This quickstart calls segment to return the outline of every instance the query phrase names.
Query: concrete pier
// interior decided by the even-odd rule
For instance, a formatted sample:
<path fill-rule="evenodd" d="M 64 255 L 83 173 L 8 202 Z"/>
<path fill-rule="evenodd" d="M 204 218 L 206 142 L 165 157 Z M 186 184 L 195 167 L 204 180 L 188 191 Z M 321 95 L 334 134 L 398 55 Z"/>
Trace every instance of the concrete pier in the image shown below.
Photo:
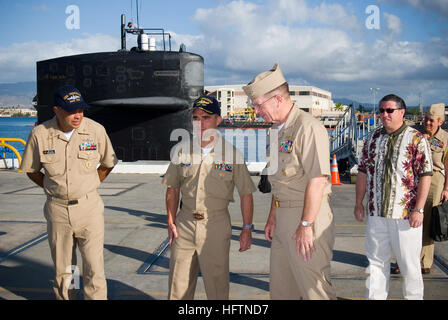
<path fill-rule="evenodd" d="M 112 173 L 101 185 L 99 190 L 105 204 L 105 238 L 104 255 L 109 299 L 125 300 L 150 299 L 167 300 L 169 249 L 166 242 L 167 236 L 165 204 L 165 189 L 161 182 L 160 174 Z M 51 289 L 54 274 L 46 232 L 46 222 L 43 216 L 43 206 L 46 198 L 42 189 L 34 185 L 24 174 L 11 170 L 1 170 L 0 178 L 0 299 L 13 300 L 28 300 L 55 299 Z M 336 240 L 333 255 L 331 279 L 339 299 L 364 299 L 367 261 L 364 245 L 365 224 L 357 222 L 353 216 L 355 197 L 355 186 L 347 181 L 344 185 L 334 186 L 331 201 L 336 227 Z M 253 243 L 250 250 L 240 254 L 238 239 L 242 224 L 238 195 L 234 194 L 236 202 L 231 204 L 232 233 L 230 256 L 230 300 L 260 300 L 269 299 L 269 258 L 270 244 L 264 237 L 264 227 L 272 195 L 258 192 L 254 193 L 254 222 Z M 448 242 L 436 243 L 436 261 L 429 275 L 424 275 L 425 299 L 448 299 Z M 401 275 L 392 275 L 389 299 L 402 299 Z M 206 299 L 201 276 L 198 282 L 195 299 Z M 258 185 L 259 177 L 253 176 L 254 183 Z"/>

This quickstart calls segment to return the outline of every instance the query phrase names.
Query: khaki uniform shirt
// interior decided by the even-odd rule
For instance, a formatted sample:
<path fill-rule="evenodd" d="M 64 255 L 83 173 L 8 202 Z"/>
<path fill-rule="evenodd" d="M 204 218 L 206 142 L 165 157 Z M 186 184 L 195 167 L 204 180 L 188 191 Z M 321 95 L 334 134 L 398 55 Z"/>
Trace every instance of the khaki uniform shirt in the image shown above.
<path fill-rule="evenodd" d="M 328 133 L 322 124 L 310 114 L 301 110 L 294 105 L 283 127 L 278 134 L 278 150 L 272 150 L 272 143 L 269 152 L 273 152 L 278 151 L 278 169 L 274 175 L 269 176 L 272 186 L 272 193 L 276 200 L 281 201 L 304 201 L 305 190 L 310 179 L 324 175 L 330 176 L 330 163 L 329 142 Z M 328 178 L 323 194 L 325 196 L 331 193 L 331 184 Z M 278 129 L 278 125 L 274 125 L 271 130 Z"/>
<path fill-rule="evenodd" d="M 197 144 L 195 150 L 192 144 L 184 144 L 180 146 L 184 149 L 177 151 L 178 159 L 177 164 L 172 160 L 163 179 L 162 183 L 168 187 L 175 188 L 180 188 L 182 196 L 182 203 L 183 209 L 198 213 L 219 211 L 227 208 L 229 203 L 234 201 L 233 196 L 234 186 L 236 186 L 240 196 L 246 195 L 254 192 L 256 189 L 242 156 L 234 146 L 228 143 L 223 138 L 219 138 L 221 142 L 216 144 L 213 150 L 205 157 L 201 155 L 201 148 Z M 227 150 L 227 152 L 233 152 L 232 156 L 226 158 L 223 150 Z"/>
<path fill-rule="evenodd" d="M 73 200 L 78 199 L 90 192 L 96 190 L 100 183 L 96 168 L 99 163 L 108 168 L 113 168 L 118 161 L 110 141 L 103 126 L 88 118 L 84 117 L 79 128 L 74 131 L 69 141 L 64 134 L 58 127 L 57 118 L 54 117 L 33 129 L 29 136 L 22 160 L 21 166 L 22 172 L 39 172 L 43 167 L 45 176 L 43 182 L 45 193 L 50 196 L 66 200 Z"/>
<path fill-rule="evenodd" d="M 433 137 L 428 139 L 430 146 L 432 154 L 433 166 L 433 170 L 439 172 L 444 170 L 444 161 L 445 161 L 448 149 L 448 133 L 440 127 L 439 129 Z"/>

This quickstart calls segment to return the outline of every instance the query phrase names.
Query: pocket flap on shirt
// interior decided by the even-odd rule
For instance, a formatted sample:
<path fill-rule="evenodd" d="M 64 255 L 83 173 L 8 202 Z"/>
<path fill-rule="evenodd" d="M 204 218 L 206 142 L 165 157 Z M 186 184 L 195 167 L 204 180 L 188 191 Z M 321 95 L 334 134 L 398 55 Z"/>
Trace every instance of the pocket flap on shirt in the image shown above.
<path fill-rule="evenodd" d="M 97 158 L 96 157 L 97 153 L 94 151 L 78 151 L 78 158 L 83 159 L 89 160 Z"/>
<path fill-rule="evenodd" d="M 40 160 L 43 163 L 52 163 L 57 162 L 57 158 L 56 154 L 44 154 L 46 155 L 41 155 Z"/>

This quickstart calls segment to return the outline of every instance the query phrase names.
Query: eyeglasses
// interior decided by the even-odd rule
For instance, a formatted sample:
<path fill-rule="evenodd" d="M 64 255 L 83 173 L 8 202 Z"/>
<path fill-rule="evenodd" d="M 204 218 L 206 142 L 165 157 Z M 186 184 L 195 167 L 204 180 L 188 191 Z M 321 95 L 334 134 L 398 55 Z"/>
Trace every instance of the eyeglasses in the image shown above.
<path fill-rule="evenodd" d="M 275 97 L 275 95 L 267 99 L 263 102 L 259 104 L 253 104 L 253 102 L 251 106 L 255 109 L 255 108 L 259 108 L 265 103 L 271 99 Z"/>
<path fill-rule="evenodd" d="M 390 114 L 397 110 L 401 110 L 400 109 L 384 108 L 379 108 L 379 113 L 381 114 L 385 112 L 389 113 Z"/>

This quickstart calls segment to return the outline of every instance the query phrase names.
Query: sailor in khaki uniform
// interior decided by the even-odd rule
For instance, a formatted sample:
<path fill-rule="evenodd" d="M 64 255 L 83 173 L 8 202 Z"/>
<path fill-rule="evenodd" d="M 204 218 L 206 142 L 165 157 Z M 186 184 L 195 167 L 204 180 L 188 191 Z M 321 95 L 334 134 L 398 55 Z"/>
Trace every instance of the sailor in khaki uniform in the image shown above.
<path fill-rule="evenodd" d="M 97 191 L 100 182 L 104 180 L 117 162 L 114 150 L 103 126 L 87 118 L 83 118 L 83 110 L 88 106 L 77 89 L 70 86 L 61 86 L 54 94 L 54 111 L 56 116 L 33 129 L 29 136 L 20 169 L 26 172 L 30 179 L 43 188 L 47 197 L 44 208 L 51 254 L 56 272 L 53 287 L 57 299 L 75 299 L 77 291 L 72 283 L 72 272 L 76 270 L 76 248 L 78 245 L 82 258 L 83 291 L 85 299 L 107 299 L 107 292 L 103 258 L 104 228 L 104 205 Z"/>
<path fill-rule="evenodd" d="M 231 224 L 228 209 L 229 202 L 234 202 L 233 195 L 235 185 L 240 196 L 243 224 L 240 239 L 240 251 L 250 249 L 253 211 L 253 201 L 252 194 L 255 188 L 241 154 L 221 137 L 216 129 L 221 121 L 219 105 L 215 98 L 205 96 L 196 100 L 193 105 L 193 115 L 194 127 L 198 137 L 191 142 L 182 142 L 176 150 L 162 182 L 167 187 L 166 200 L 169 236 L 171 249 L 168 299 L 193 299 L 199 270 L 202 274 L 208 299 L 229 299 L 229 255 L 231 231 Z M 180 198 L 182 203 L 177 213 Z"/>
<path fill-rule="evenodd" d="M 430 222 L 432 207 L 438 205 L 443 201 L 448 200 L 448 161 L 447 157 L 448 147 L 448 133 L 440 127 L 445 119 L 445 103 L 438 104 L 432 104 L 429 111 L 425 116 L 424 123 L 424 130 L 422 130 L 430 145 L 433 163 L 433 174 L 429 193 L 424 208 L 423 235 L 423 239 L 421 257 L 421 266 L 423 274 L 428 274 L 433 263 L 434 251 L 434 242 L 430 235 Z"/>
<path fill-rule="evenodd" d="M 295 106 L 289 95 L 289 88 L 278 65 L 276 63 L 271 70 L 259 74 L 243 89 L 252 101 L 256 113 L 266 120 L 275 123 L 271 130 L 279 130 L 277 147 L 271 142 L 270 153 L 278 152 L 278 168 L 275 174 L 269 176 L 272 187 L 272 200 L 270 212 L 265 228 L 265 237 L 272 242 L 270 262 L 270 294 L 272 299 L 335 299 L 336 297 L 330 282 L 330 264 L 334 242 L 334 222 L 328 199 L 332 189 L 329 181 L 330 171 L 329 139 L 326 130 L 314 117 Z"/>

